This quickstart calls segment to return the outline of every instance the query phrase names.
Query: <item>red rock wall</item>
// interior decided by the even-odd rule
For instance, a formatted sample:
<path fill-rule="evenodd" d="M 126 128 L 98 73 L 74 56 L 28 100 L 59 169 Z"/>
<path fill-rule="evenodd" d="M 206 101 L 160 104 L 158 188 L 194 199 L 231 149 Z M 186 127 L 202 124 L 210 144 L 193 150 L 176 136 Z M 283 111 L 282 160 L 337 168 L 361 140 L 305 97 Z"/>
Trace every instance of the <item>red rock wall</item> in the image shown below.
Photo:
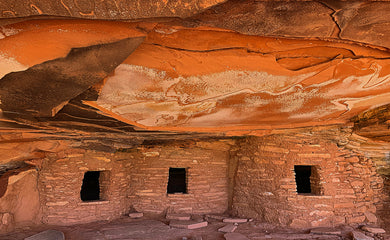
<path fill-rule="evenodd" d="M 358 224 L 367 222 L 376 223 L 378 219 L 375 215 L 377 210 L 376 203 L 383 201 L 381 193 L 383 186 L 383 178 L 377 173 L 372 161 L 356 153 L 338 146 L 334 143 L 321 138 L 315 133 L 309 133 L 302 134 L 275 135 L 266 137 L 252 137 L 242 141 L 236 154 L 238 163 L 233 200 L 233 212 L 240 216 L 251 217 L 273 223 L 298 227 L 332 226 L 342 224 Z M 294 165 L 316 165 L 320 179 L 319 185 L 322 195 L 311 195 L 297 194 L 294 169 Z"/>
<path fill-rule="evenodd" d="M 384 176 L 384 186 L 383 191 L 384 197 L 383 201 L 380 202 L 377 207 L 377 214 L 382 221 L 383 219 L 383 226 L 387 229 L 385 230 L 390 231 L 390 185 L 390 175 L 386 175 L 388 176 Z"/>
<path fill-rule="evenodd" d="M 176 146 L 160 146 L 149 148 L 140 148 L 114 153 L 106 153 L 74 149 L 70 149 L 54 154 L 49 155 L 42 168 L 39 179 L 41 202 L 43 209 L 43 222 L 51 224 L 70 224 L 112 219 L 120 216 L 134 209 L 142 212 L 160 214 L 166 211 L 173 212 L 204 213 L 221 213 L 227 210 L 227 165 L 228 157 L 226 150 L 206 149 L 194 145 L 183 148 Z M 83 202 L 80 198 L 80 191 L 85 171 L 109 171 L 110 180 L 103 201 Z M 188 194 L 167 194 L 167 186 L 170 167 L 188 168 Z"/>
<path fill-rule="evenodd" d="M 0 233 L 4 232 L 11 231 L 17 226 L 31 225 L 39 222 L 39 195 L 37 187 L 38 172 L 34 169 L 31 170 L 23 171 L 15 175 L 9 177 L 7 183 L 7 189 L 4 195 L 0 199 Z"/>

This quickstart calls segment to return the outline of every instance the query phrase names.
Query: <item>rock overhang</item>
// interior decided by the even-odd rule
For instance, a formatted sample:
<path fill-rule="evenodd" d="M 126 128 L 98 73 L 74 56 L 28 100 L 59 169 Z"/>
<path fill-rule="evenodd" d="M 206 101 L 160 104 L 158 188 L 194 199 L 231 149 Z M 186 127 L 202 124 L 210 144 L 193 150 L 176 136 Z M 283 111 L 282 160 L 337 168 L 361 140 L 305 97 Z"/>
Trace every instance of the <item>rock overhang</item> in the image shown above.
<path fill-rule="evenodd" d="M 165 19 L 141 19 L 132 15 L 122 15 L 129 21 L 100 14 L 102 6 L 89 1 L 93 14 L 89 16 L 79 14 L 55 12 L 55 7 L 39 8 L 40 2 L 33 5 L 49 15 L 36 20 L 20 19 L 14 23 L 5 24 L 11 20 L 3 19 L 1 46 L 2 56 L 1 67 L 3 76 L 15 71 L 31 71 L 36 65 L 66 57 L 72 49 L 110 43 L 130 37 L 146 37 L 145 41 L 113 71 L 90 84 L 88 92 L 93 92 L 94 97 L 85 97 L 86 93 L 73 95 L 51 110 L 57 114 L 68 101 L 76 101 L 85 108 L 92 109 L 100 114 L 141 129 L 157 131 L 221 132 L 242 133 L 254 130 L 263 131 L 316 125 L 347 124 L 353 116 L 365 111 L 388 103 L 388 58 L 387 43 L 370 40 L 363 36 L 368 31 L 375 35 L 386 26 L 386 20 L 378 21 L 367 18 L 372 9 L 384 10 L 389 4 L 372 2 L 349 4 L 345 2 L 338 4 L 323 2 L 228 1 L 224 3 L 205 1 L 195 6 L 185 5 L 188 13 L 184 14 L 178 9 L 185 8 L 178 3 L 176 13 L 159 15 L 158 8 L 142 17 L 165 17 Z M 39 14 L 25 10 L 21 4 L 18 9 L 6 6 L 12 12 L 36 18 Z M 356 35 L 348 35 L 355 22 L 361 22 L 368 19 L 373 27 L 367 28 L 360 24 Z M 76 17 L 76 19 L 50 19 L 54 17 Z M 317 17 L 311 16 L 314 10 L 318 12 Z M 106 10 L 114 11 L 107 5 Z M 35 116 L 43 117 L 35 112 Z M 173 19 L 168 17 L 182 17 Z"/>

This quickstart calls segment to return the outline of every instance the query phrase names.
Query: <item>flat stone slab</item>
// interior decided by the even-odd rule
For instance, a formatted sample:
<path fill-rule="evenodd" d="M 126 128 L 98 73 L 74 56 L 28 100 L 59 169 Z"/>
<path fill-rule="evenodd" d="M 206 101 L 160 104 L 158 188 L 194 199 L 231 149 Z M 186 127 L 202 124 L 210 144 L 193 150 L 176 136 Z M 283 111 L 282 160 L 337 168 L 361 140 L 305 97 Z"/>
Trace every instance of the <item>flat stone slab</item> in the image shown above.
<path fill-rule="evenodd" d="M 143 239 L 139 236 L 144 236 L 151 233 L 156 232 L 166 232 L 170 230 L 170 227 L 162 222 L 154 220 L 134 220 L 134 222 L 128 222 L 117 224 L 113 224 L 100 228 L 98 231 L 104 235 L 105 239 Z M 88 238 L 83 238 L 86 239 Z"/>
<path fill-rule="evenodd" d="M 218 229 L 219 232 L 223 232 L 228 233 L 234 232 L 237 228 L 237 226 L 233 224 L 227 224 L 227 225 L 223 227 Z"/>
<path fill-rule="evenodd" d="M 298 240 L 313 239 L 313 235 L 311 234 L 299 234 L 281 233 L 273 233 L 269 235 L 268 234 L 269 238 L 273 239 L 294 240 Z"/>
<path fill-rule="evenodd" d="M 371 233 L 378 234 L 383 234 L 387 232 L 384 229 L 380 228 L 371 227 L 367 226 L 363 226 L 362 229 L 363 230 Z"/>
<path fill-rule="evenodd" d="M 256 235 L 252 234 L 251 233 L 251 237 L 252 239 L 261 240 L 315 240 L 341 240 L 340 236 L 332 235 L 321 235 L 321 236 L 313 234 L 309 234 L 289 233 L 281 233 L 263 234 L 257 233 Z"/>
<path fill-rule="evenodd" d="M 129 217 L 132 218 L 139 218 L 143 217 L 143 213 L 137 212 L 133 212 L 135 213 L 129 213 Z"/>
<path fill-rule="evenodd" d="M 47 230 L 42 232 L 41 232 L 32 236 L 26 238 L 23 240 L 65 240 L 65 237 L 63 232 L 55 230 Z"/>
<path fill-rule="evenodd" d="M 191 219 L 191 215 L 187 214 L 166 214 L 166 219 L 171 220 L 189 220 Z"/>
<path fill-rule="evenodd" d="M 225 218 L 227 218 L 227 216 L 218 215 L 208 214 L 207 213 L 206 218 L 216 219 L 217 220 L 221 220 L 221 221 Z"/>
<path fill-rule="evenodd" d="M 195 221 L 188 220 L 188 221 L 175 220 L 171 220 L 169 226 L 177 228 L 188 229 L 196 229 L 200 228 L 205 227 L 208 225 L 208 222 L 206 221 L 199 222 Z"/>
<path fill-rule="evenodd" d="M 244 223 L 248 221 L 248 219 L 232 218 L 227 218 L 223 219 L 223 222 L 230 223 Z"/>
<path fill-rule="evenodd" d="M 225 234 L 224 235 L 225 239 L 228 240 L 248 240 L 250 239 L 245 236 L 239 233 L 227 233 Z"/>
<path fill-rule="evenodd" d="M 328 235 L 340 235 L 343 233 L 339 230 L 335 230 L 337 229 L 331 228 L 322 227 L 320 228 L 311 229 L 310 232 L 311 234 Z"/>
<path fill-rule="evenodd" d="M 351 234 L 351 235 L 353 239 L 354 240 L 374 240 L 374 238 L 368 236 L 361 232 L 356 231 L 352 231 Z"/>

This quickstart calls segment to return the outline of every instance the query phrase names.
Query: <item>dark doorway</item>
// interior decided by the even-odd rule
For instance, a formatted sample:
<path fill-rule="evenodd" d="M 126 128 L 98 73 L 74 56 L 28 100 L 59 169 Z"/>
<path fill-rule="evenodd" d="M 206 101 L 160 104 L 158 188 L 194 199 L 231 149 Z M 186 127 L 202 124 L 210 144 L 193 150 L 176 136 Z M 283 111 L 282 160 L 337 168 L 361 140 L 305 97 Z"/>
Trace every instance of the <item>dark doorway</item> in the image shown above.
<path fill-rule="evenodd" d="M 168 194 L 181 193 L 187 193 L 187 189 L 186 172 L 186 168 L 170 168 L 169 171 L 169 175 L 167 191 Z"/>
<path fill-rule="evenodd" d="M 100 171 L 87 171 L 89 172 L 85 172 L 83 182 L 80 193 L 81 200 L 84 201 L 89 201 L 100 200 L 100 186 L 99 181 L 100 175 Z"/>
<path fill-rule="evenodd" d="M 310 179 L 312 171 L 312 166 L 306 166 L 296 165 L 295 167 L 294 165 L 295 176 L 297 188 L 297 193 L 312 193 L 311 187 L 311 183 Z"/>

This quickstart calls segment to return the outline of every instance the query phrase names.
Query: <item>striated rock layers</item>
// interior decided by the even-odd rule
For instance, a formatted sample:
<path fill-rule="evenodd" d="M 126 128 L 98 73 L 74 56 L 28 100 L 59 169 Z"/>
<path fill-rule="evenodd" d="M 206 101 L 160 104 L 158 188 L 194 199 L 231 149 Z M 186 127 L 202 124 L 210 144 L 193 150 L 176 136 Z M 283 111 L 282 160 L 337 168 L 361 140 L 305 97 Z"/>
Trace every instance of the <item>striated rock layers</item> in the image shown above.
<path fill-rule="evenodd" d="M 17 0 L 0 2 L 0 194 L 1 218 L 6 224 L 1 231 L 10 231 L 14 225 L 29 222 L 55 223 L 62 219 L 64 224 L 115 218 L 133 207 L 156 213 L 174 209 L 173 203 L 181 203 L 179 210 L 206 213 L 217 207 L 219 213 L 230 210 L 239 215 L 246 215 L 266 221 L 295 227 L 369 223 L 388 223 L 390 202 L 388 198 L 389 152 L 390 47 L 389 2 L 365 1 L 258 1 L 254 0 L 138 1 Z M 79 190 L 85 171 L 113 172 L 112 178 L 105 187 L 114 194 L 99 208 L 81 202 Z M 171 166 L 190 169 L 190 181 L 210 168 L 204 177 L 208 185 L 201 185 L 204 180 L 193 181 L 189 189 L 199 195 L 167 196 L 165 182 Z M 319 175 L 313 179 L 321 184 L 317 195 L 309 200 L 296 192 L 294 165 L 312 165 Z M 24 218 L 20 212 L 30 203 L 32 209 Z M 19 193 L 24 184 L 31 190 L 26 196 Z M 213 193 L 209 190 L 217 178 L 219 186 Z M 274 200 L 262 202 L 257 193 Z M 214 203 L 202 209 L 203 199 Z M 290 203 L 299 205 L 291 215 Z M 132 183 L 138 191 L 123 188 Z M 273 185 L 256 183 L 273 180 Z M 109 188 L 117 180 L 122 185 Z M 137 165 L 141 176 L 132 170 Z M 276 170 L 265 174 L 265 169 Z M 257 135 L 253 139 L 244 135 Z M 348 195 L 340 194 L 347 189 Z M 191 209 L 185 207 L 190 201 Z"/>
<path fill-rule="evenodd" d="M 225 1 L 226 0 L 195 0 L 197 1 L 185 0 L 174 1 L 162 0 L 155 1 L 151 0 L 144 1 L 134 0 L 116 0 L 112 1 L 106 0 L 101 1 L 95 0 L 57 0 L 53 1 L 39 0 L 20 0 L 12 2 L 2 1 L 0 4 L 0 17 L 5 18 L 33 16 L 42 15 L 59 16 L 104 19 L 132 19 L 152 17 L 186 17 L 212 6 Z"/>
<path fill-rule="evenodd" d="M 259 36 L 250 36 L 219 28 L 201 27 L 189 28 L 175 22 L 167 23 L 148 22 L 124 23 L 83 20 L 35 20 L 3 26 L 3 31 L 8 35 L 0 40 L 1 54 L 2 93 L 0 97 L 4 114 L 24 113 L 29 112 L 35 116 L 54 116 L 68 102 L 92 86 L 98 96 L 94 98 L 78 97 L 86 104 L 99 110 L 106 115 L 142 128 L 152 130 L 219 131 L 280 128 L 323 124 L 346 123 L 354 116 L 364 111 L 387 103 L 389 86 L 389 53 L 383 49 L 351 42 L 280 38 Z M 93 66 L 91 58 L 82 56 L 81 47 L 92 50 L 93 46 L 103 49 L 108 44 L 128 38 L 136 38 L 146 36 L 145 41 L 130 55 L 124 52 L 124 47 L 116 47 L 122 56 L 107 48 L 106 53 L 93 54 L 98 64 Z M 34 89 L 26 85 L 34 82 L 50 87 Z M 81 72 L 96 72 L 95 77 L 85 75 Z M 65 84 L 72 93 L 66 95 Z M 43 75 L 51 76 L 45 81 Z M 56 101 L 51 100 L 50 96 L 55 96 Z M 76 52 L 81 56 L 73 57 Z M 56 81 L 54 76 L 61 76 Z M 81 69 L 76 71 L 75 66 Z"/>
<path fill-rule="evenodd" d="M 389 63 L 387 52 L 351 44 L 334 43 L 310 40 L 293 40 L 258 37 L 250 37 L 230 32 L 196 30 L 190 29 L 166 29 L 170 34 L 160 28 L 149 34 L 147 40 L 127 59 L 118 67 L 113 75 L 107 78 L 96 104 L 105 109 L 129 120 L 148 127 L 205 127 L 209 128 L 247 126 L 264 127 L 293 124 L 310 125 L 318 123 L 343 122 L 360 112 L 387 101 L 387 94 L 389 85 L 387 67 Z"/>

